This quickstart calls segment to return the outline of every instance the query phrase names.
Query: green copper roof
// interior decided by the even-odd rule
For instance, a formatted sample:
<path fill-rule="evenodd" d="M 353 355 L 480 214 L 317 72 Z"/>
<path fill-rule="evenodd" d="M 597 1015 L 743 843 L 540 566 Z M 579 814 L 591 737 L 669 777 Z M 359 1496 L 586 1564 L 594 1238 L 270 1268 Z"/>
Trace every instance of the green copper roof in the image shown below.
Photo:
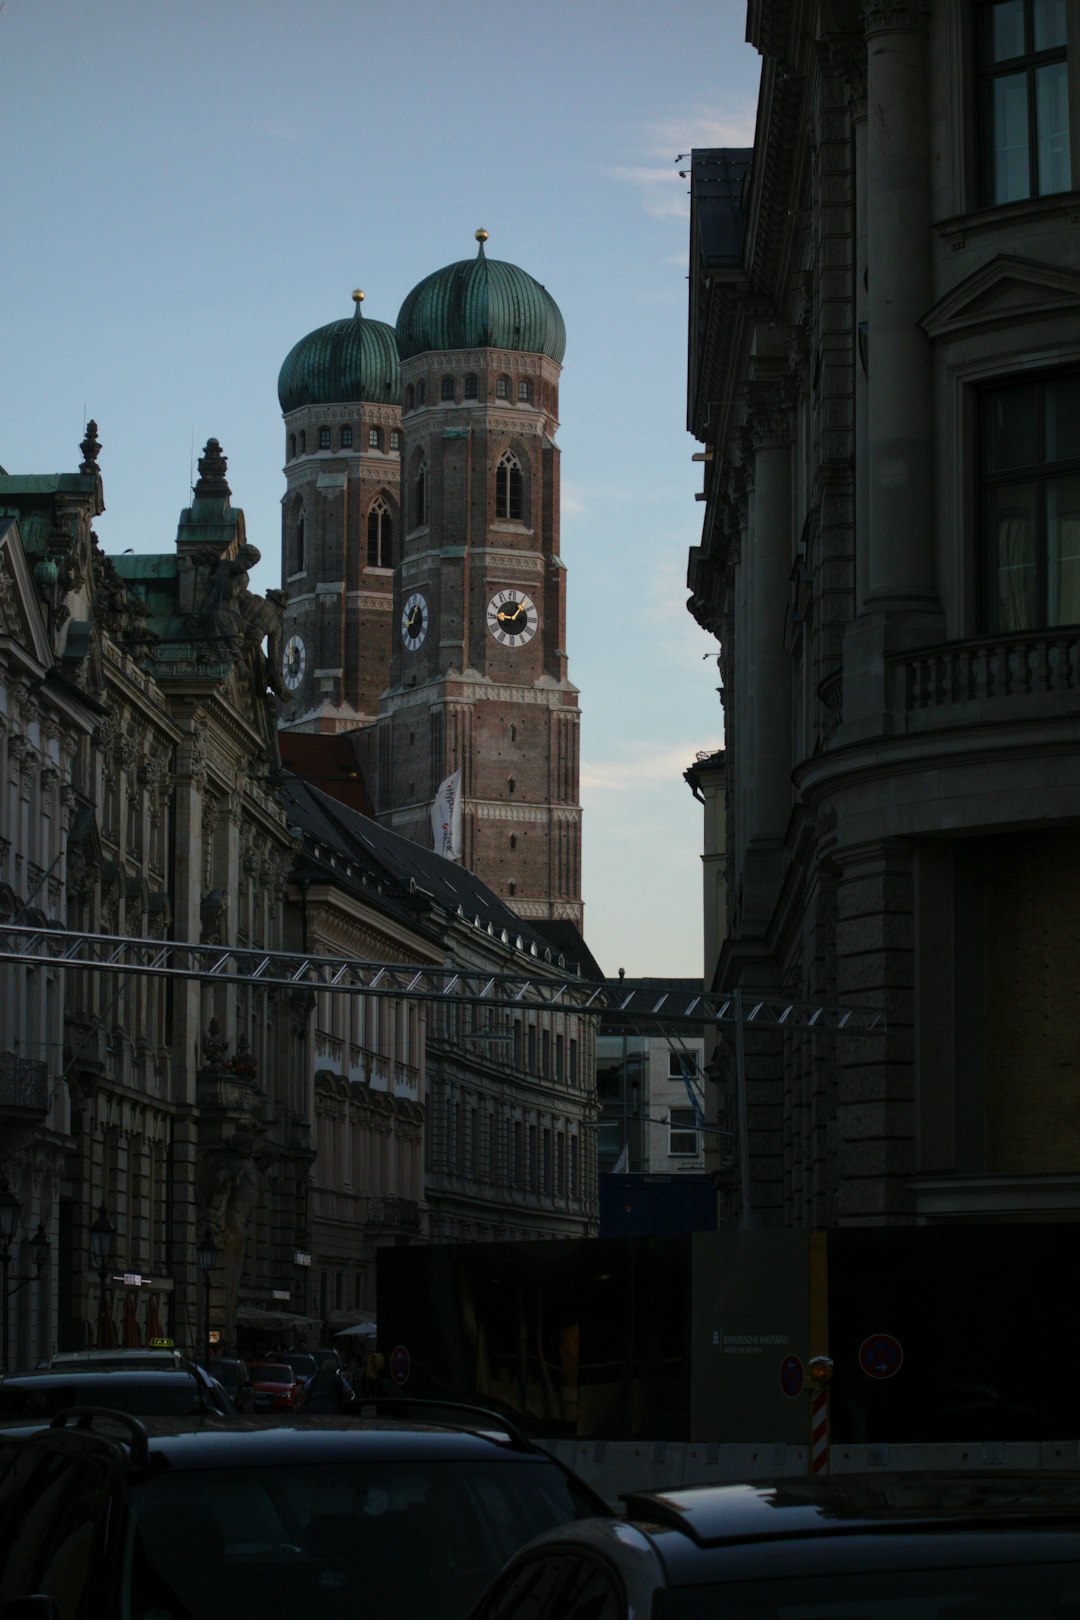
<path fill-rule="evenodd" d="M 278 392 L 282 411 L 286 414 L 304 405 L 356 402 L 398 404 L 400 396 L 399 366 L 394 330 L 388 324 L 361 317 L 362 293 L 355 292 L 353 316 L 323 326 L 297 342 L 286 358 L 279 373 Z"/>
<path fill-rule="evenodd" d="M 565 349 L 565 327 L 560 310 L 546 289 L 516 265 L 487 259 L 483 246 L 488 233 L 478 230 L 479 251 L 475 259 L 454 263 L 428 276 L 409 293 L 400 310 L 396 325 L 398 351 L 403 359 L 431 350 L 450 350 L 488 347 L 546 355 L 561 364 Z"/>

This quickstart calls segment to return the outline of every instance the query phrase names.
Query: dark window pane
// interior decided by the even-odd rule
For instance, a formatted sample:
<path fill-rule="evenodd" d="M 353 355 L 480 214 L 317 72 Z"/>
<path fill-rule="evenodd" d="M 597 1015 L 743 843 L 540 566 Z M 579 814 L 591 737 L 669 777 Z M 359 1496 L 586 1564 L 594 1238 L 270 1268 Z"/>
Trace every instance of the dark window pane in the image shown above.
<path fill-rule="evenodd" d="M 1028 630 L 1038 624 L 1037 569 L 1035 535 L 1035 487 L 1032 482 L 996 488 L 990 492 L 990 525 L 994 599 L 994 629 L 1006 631 Z"/>
<path fill-rule="evenodd" d="M 1033 466 L 1039 461 L 1037 384 L 1030 384 L 996 390 L 988 394 L 985 447 L 986 455 L 985 470 L 990 473 L 1013 468 Z"/>
<path fill-rule="evenodd" d="M 1069 190 L 1071 183 L 1068 120 L 1068 86 L 1066 62 L 1060 61 L 1037 69 L 1035 74 L 1036 144 L 1038 194 L 1043 195 Z"/>
<path fill-rule="evenodd" d="M 1080 376 L 1069 376 L 1045 383 L 1045 460 L 1050 463 L 1080 458 Z"/>
<path fill-rule="evenodd" d="M 1023 73 L 1000 76 L 994 79 L 990 87 L 992 111 L 991 152 L 991 201 L 998 205 L 1030 196 L 1027 94 L 1027 76 Z"/>
<path fill-rule="evenodd" d="M 1007 61 L 1024 54 L 1024 27 L 1023 0 L 999 0 L 985 9 L 983 52 L 984 60 L 996 62 Z"/>
<path fill-rule="evenodd" d="M 1046 488 L 1047 569 L 1048 610 L 1047 622 L 1051 624 L 1072 624 L 1080 622 L 1080 474 L 1048 481 Z"/>
<path fill-rule="evenodd" d="M 1066 0 L 1034 0 L 1033 20 L 1034 24 L 1034 51 L 1041 51 L 1066 45 Z"/>

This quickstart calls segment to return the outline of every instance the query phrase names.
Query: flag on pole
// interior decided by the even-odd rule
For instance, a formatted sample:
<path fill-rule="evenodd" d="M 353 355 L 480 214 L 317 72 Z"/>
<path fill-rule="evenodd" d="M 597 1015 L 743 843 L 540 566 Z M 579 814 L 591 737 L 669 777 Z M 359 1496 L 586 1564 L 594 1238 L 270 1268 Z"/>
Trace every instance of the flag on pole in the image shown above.
<path fill-rule="evenodd" d="M 440 784 L 431 812 L 434 847 L 437 853 L 456 861 L 461 859 L 462 850 L 461 829 L 461 770 L 460 768 Z"/>

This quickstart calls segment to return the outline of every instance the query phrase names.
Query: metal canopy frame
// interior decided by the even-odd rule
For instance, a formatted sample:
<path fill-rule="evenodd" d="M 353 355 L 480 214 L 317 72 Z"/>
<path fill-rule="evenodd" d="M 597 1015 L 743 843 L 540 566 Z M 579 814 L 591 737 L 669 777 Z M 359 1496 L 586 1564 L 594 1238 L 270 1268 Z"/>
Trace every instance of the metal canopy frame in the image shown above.
<path fill-rule="evenodd" d="M 725 1024 L 861 1033 L 885 1030 L 884 1012 L 874 1008 L 834 1008 L 782 998 L 773 993 L 742 990 L 721 994 L 647 986 L 625 987 L 618 981 L 599 983 L 557 973 L 492 973 L 423 964 L 393 964 L 304 953 L 276 952 L 238 946 L 115 936 L 17 924 L 0 924 L 0 962 L 86 971 L 120 973 L 280 989 L 350 993 L 416 1000 L 590 1013 L 607 1020 L 665 1026 Z"/>

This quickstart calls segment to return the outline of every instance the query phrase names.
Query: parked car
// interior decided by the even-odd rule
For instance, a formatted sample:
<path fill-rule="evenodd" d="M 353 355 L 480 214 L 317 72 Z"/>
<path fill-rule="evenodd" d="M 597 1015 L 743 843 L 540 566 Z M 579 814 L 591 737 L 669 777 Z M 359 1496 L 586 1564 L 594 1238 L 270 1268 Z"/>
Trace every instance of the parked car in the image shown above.
<path fill-rule="evenodd" d="M 556 1528 L 514 1556 L 473 1612 L 474 1620 L 619 1620 L 662 1615 L 667 1620 L 866 1620 L 1035 1620 L 1080 1615 L 1080 1474 L 987 1474 L 976 1472 L 783 1480 L 624 1495 L 626 1519 L 610 1516 Z"/>
<path fill-rule="evenodd" d="M 80 1364 L 74 1367 L 10 1374 L 0 1380 L 0 1423 L 47 1426 L 57 1412 L 74 1407 L 106 1408 L 142 1416 L 235 1416 L 235 1406 L 220 1385 L 197 1366 L 145 1369 L 85 1368 Z"/>
<path fill-rule="evenodd" d="M 251 1411 L 253 1403 L 252 1382 L 247 1362 L 242 1359 L 221 1357 L 211 1360 L 211 1372 L 231 1398 L 238 1412 Z"/>
<path fill-rule="evenodd" d="M 287 1362 L 272 1362 L 252 1362 L 248 1364 L 252 1389 L 252 1408 L 254 1412 L 291 1412 L 296 1410 L 303 1381 Z"/>
<path fill-rule="evenodd" d="M 0 1430 L 0 1612 L 17 1602 L 20 1620 L 147 1619 L 152 1615 L 204 1620 L 251 1614 L 262 1620 L 292 1620 L 309 1613 L 321 1620 L 461 1620 L 509 1555 L 537 1533 L 576 1516 L 604 1511 L 604 1502 L 546 1453 L 492 1415 L 471 1414 L 484 1428 L 409 1423 L 239 1419 L 203 1427 L 110 1414 L 67 1414 L 51 1428 L 12 1442 Z"/>
<path fill-rule="evenodd" d="M 44 1365 L 44 1368 L 72 1370 L 80 1368 L 101 1370 L 105 1369 L 148 1370 L 177 1368 L 183 1359 L 179 1349 L 113 1348 L 55 1352 Z"/>
<path fill-rule="evenodd" d="M 314 1375 L 318 1369 L 319 1364 L 315 1356 L 310 1351 L 292 1350 L 276 1352 L 274 1357 L 276 1361 L 287 1363 L 293 1370 L 299 1380 L 305 1381 Z"/>

